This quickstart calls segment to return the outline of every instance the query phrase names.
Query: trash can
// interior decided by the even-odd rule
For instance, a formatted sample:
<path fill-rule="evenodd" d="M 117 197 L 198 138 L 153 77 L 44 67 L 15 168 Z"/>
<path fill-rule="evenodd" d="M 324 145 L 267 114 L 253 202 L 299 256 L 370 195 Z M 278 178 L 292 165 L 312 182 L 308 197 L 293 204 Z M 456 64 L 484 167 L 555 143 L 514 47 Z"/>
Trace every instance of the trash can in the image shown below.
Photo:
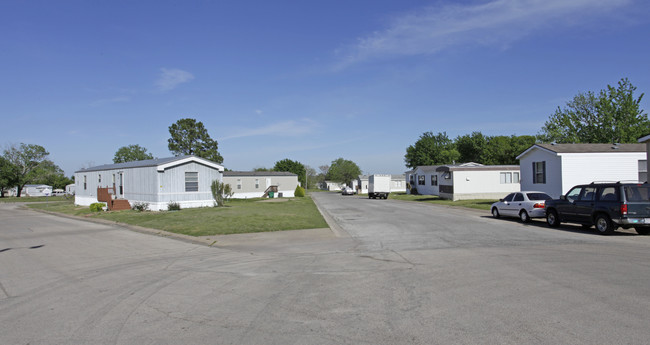
<path fill-rule="evenodd" d="M 275 192 L 271 191 L 268 193 L 269 197 L 270 198 L 274 198 L 274 193 Z"/>

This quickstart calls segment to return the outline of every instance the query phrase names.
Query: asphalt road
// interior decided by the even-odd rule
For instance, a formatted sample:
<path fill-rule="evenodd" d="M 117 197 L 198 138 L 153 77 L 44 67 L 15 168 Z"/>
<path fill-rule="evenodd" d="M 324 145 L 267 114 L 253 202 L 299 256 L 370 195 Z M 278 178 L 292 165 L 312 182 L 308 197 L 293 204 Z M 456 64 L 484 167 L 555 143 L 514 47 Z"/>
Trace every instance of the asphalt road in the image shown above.
<path fill-rule="evenodd" d="M 515 221 L 488 218 L 488 213 L 412 203 L 319 193 L 312 195 L 334 224 L 335 235 L 324 229 L 289 232 L 218 237 L 216 245 L 211 247 L 136 232 L 117 226 L 91 223 L 19 209 L 14 205 L 0 204 L 0 344 L 479 344 L 647 344 L 650 337 L 650 237 L 627 232 L 606 238 L 578 227 L 546 228 L 541 220 L 525 226 Z"/>

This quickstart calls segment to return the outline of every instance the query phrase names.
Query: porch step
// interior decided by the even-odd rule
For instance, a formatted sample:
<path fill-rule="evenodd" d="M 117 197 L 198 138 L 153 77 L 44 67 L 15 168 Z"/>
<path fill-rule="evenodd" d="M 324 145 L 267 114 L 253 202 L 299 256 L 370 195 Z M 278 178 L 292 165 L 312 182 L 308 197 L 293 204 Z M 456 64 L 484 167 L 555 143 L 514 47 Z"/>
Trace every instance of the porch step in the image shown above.
<path fill-rule="evenodd" d="M 111 205 L 110 210 L 116 210 L 114 211 L 121 210 L 127 210 L 131 209 L 131 207 L 129 201 L 125 199 L 116 199 L 111 201 L 112 203 L 112 207 Z"/>

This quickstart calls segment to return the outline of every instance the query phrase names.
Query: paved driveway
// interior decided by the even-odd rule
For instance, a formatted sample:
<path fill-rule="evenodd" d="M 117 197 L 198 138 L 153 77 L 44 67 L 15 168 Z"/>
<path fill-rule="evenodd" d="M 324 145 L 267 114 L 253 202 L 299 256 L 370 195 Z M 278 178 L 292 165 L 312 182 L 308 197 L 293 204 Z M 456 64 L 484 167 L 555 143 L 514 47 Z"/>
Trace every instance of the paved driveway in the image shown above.
<path fill-rule="evenodd" d="M 647 321 L 650 317 L 650 238 L 625 234 L 612 237 L 603 237 L 569 228 L 555 229 L 482 217 L 481 213 L 387 200 L 370 200 L 324 193 L 314 196 L 348 237 L 336 237 L 322 230 L 288 233 L 242 236 L 218 239 L 217 247 L 208 247 L 130 231 L 120 227 L 61 218 L 0 204 L 0 344 L 466 344 L 487 343 L 510 344 L 532 343 L 543 344 L 646 343 L 650 336 Z"/>

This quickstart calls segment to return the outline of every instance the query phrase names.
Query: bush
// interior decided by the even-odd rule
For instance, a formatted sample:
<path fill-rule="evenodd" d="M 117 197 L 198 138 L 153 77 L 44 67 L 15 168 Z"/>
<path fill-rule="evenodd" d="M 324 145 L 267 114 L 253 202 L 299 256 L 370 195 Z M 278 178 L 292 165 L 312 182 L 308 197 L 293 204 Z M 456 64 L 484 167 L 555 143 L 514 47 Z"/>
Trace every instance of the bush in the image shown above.
<path fill-rule="evenodd" d="M 177 211 L 181 210 L 181 208 L 180 204 L 176 202 L 170 201 L 167 206 L 168 211 Z"/>
<path fill-rule="evenodd" d="M 300 186 L 297 186 L 294 192 L 294 196 L 297 197 L 305 197 L 306 193 L 304 188 Z"/>
<path fill-rule="evenodd" d="M 91 212 L 99 212 L 103 211 L 103 209 L 105 205 L 104 203 L 99 203 L 100 202 L 96 203 L 92 203 L 89 207 Z"/>
<path fill-rule="evenodd" d="M 150 210 L 149 209 L 149 203 L 143 202 L 135 202 L 132 207 L 132 209 L 141 212 Z"/>

